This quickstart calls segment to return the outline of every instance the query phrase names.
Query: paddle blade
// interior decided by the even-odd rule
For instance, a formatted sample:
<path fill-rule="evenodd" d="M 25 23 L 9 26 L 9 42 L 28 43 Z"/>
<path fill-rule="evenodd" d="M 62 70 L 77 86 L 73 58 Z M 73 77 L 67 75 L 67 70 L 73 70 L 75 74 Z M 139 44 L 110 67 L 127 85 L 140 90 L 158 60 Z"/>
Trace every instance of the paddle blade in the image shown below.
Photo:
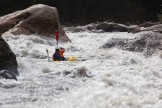
<path fill-rule="evenodd" d="M 56 41 L 58 41 L 59 37 L 59 32 L 58 31 L 55 33 L 56 37 Z"/>

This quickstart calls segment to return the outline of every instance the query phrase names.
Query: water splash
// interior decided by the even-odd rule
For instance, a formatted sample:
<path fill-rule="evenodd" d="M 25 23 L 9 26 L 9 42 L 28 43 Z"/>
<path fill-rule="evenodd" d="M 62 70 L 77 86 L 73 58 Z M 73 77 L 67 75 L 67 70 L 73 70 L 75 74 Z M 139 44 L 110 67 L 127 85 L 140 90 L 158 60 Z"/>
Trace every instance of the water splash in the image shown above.
<path fill-rule="evenodd" d="M 23 35 L 17 36 L 10 35 L 6 36 L 3 36 L 4 38 L 9 44 L 12 50 L 17 56 L 19 67 L 20 76 L 18 77 L 18 81 L 9 80 L 1 79 L 0 82 L 0 108 L 23 108 L 21 107 L 29 108 L 33 107 L 36 108 L 103 108 L 154 108 L 157 106 L 161 106 L 160 102 L 161 98 L 162 90 L 162 63 L 161 58 L 157 55 L 150 57 L 146 58 L 140 53 L 131 52 L 125 51 L 115 48 L 107 50 L 103 49 L 99 49 L 99 47 L 105 44 L 109 39 L 114 38 L 130 38 L 138 36 L 140 34 L 122 33 L 117 32 L 115 33 L 95 33 L 83 32 L 75 33 L 67 32 L 67 34 L 73 43 L 64 43 L 60 42 L 59 45 L 64 47 L 66 50 L 65 55 L 66 57 L 73 56 L 77 57 L 79 59 L 84 59 L 84 61 L 68 62 L 48 62 L 46 53 L 45 49 L 49 50 L 50 57 L 54 51 L 55 47 L 55 40 L 53 39 L 42 38 L 34 35 L 28 36 Z"/>

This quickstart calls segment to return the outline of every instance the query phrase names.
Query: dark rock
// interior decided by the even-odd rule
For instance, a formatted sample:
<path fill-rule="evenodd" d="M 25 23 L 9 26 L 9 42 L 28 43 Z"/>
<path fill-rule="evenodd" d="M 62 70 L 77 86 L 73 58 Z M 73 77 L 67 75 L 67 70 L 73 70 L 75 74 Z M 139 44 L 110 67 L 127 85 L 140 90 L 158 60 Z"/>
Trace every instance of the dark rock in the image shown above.
<path fill-rule="evenodd" d="M 63 75 L 68 75 L 72 73 L 71 71 L 63 71 Z"/>
<path fill-rule="evenodd" d="M 18 75 L 18 71 L 17 70 L 18 64 L 17 63 L 15 54 L 12 52 L 8 44 L 4 41 L 2 37 L 0 35 L 0 70 L 7 70 L 11 71 L 16 75 Z"/>
<path fill-rule="evenodd" d="M 71 41 L 66 34 L 62 26 L 60 26 L 59 29 L 59 40 L 63 42 L 67 42 L 67 41 L 71 42 Z M 55 35 L 54 36 L 55 38 Z"/>
<path fill-rule="evenodd" d="M 102 48 L 109 48 L 116 47 L 120 48 L 126 46 L 128 42 L 128 39 L 127 39 L 113 38 L 112 39 L 108 41 L 105 45 L 102 46 Z"/>
<path fill-rule="evenodd" d="M 154 53 L 160 51 L 160 48 L 162 48 L 162 34 L 158 33 L 150 32 L 148 33 L 144 33 L 137 37 L 133 39 L 126 39 L 114 38 L 110 40 L 104 45 L 100 48 L 110 48 L 115 47 L 125 50 L 137 52 L 142 52 L 145 54 L 143 55 L 150 56 Z"/>
<path fill-rule="evenodd" d="M 147 22 L 144 23 L 139 25 L 141 27 L 148 27 L 153 26 L 161 23 L 159 22 L 157 22 L 155 23 L 151 21 Z"/>
<path fill-rule="evenodd" d="M 75 28 L 71 31 L 75 32 L 79 32 L 86 31 L 81 28 L 75 27 L 77 28 Z"/>
<path fill-rule="evenodd" d="M 55 33 L 59 28 L 60 36 L 60 41 L 69 41 L 69 39 L 65 33 L 59 22 L 58 13 L 56 8 L 45 5 L 39 4 L 30 7 L 24 10 L 18 11 L 8 15 L 1 17 L 0 24 L 0 34 L 1 34 L 9 30 L 10 30 L 10 32 L 16 35 L 20 34 L 24 34 L 28 35 L 33 34 L 38 34 L 38 35 L 50 37 L 55 38 Z"/>
<path fill-rule="evenodd" d="M 143 30 L 147 31 L 152 31 L 162 33 L 162 24 L 157 24 L 159 25 L 153 25 L 155 26 L 148 27 Z"/>
<path fill-rule="evenodd" d="M 128 31 L 128 27 L 122 24 L 112 23 L 104 22 L 99 24 L 96 26 L 97 31 L 98 30 L 101 29 L 105 31 L 106 32 L 111 32 L 115 31 L 122 32 L 127 32 Z"/>
<path fill-rule="evenodd" d="M 6 79 L 13 79 L 17 80 L 16 75 L 11 71 L 5 70 L 1 70 L 0 72 L 0 76 L 1 76 Z"/>
<path fill-rule="evenodd" d="M 92 23 L 92 24 L 87 25 L 87 29 L 91 31 L 95 29 L 96 29 L 96 24 Z"/>
<path fill-rule="evenodd" d="M 128 27 L 128 32 L 135 33 L 141 32 L 140 31 L 140 27 L 137 25 L 132 25 Z"/>

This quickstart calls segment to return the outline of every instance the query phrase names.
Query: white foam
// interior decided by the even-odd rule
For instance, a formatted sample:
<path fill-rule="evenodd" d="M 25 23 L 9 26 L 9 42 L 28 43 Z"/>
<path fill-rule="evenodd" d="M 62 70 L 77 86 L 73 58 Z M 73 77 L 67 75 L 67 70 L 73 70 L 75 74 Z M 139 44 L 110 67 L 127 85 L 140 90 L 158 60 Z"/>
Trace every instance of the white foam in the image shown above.
<path fill-rule="evenodd" d="M 85 61 L 67 62 L 48 62 L 46 51 L 48 48 L 50 57 L 51 57 L 55 49 L 55 39 L 44 39 L 34 35 L 28 36 L 23 35 L 15 36 L 11 35 L 3 36 L 4 38 L 9 44 L 12 50 L 17 56 L 17 60 L 19 65 L 19 69 L 20 75 L 17 82 L 12 80 L 0 79 L 0 106 L 3 108 L 32 108 L 30 107 L 39 108 L 156 108 L 156 106 L 161 106 L 161 104 L 157 103 L 161 98 L 162 90 L 162 62 L 161 58 L 157 55 L 147 58 L 146 58 L 140 53 L 125 51 L 118 49 L 114 48 L 110 49 L 99 49 L 99 47 L 106 43 L 108 39 L 115 38 L 133 38 L 141 34 L 121 33 L 118 32 L 114 33 L 93 33 L 85 32 L 75 33 L 67 32 L 67 34 L 73 43 L 65 43 L 59 42 L 59 46 L 66 48 L 65 57 L 74 56 L 81 60 L 85 59 Z M 78 75 L 78 73 L 84 73 L 84 75 Z M 85 73 L 90 76 L 91 77 L 86 76 Z"/>

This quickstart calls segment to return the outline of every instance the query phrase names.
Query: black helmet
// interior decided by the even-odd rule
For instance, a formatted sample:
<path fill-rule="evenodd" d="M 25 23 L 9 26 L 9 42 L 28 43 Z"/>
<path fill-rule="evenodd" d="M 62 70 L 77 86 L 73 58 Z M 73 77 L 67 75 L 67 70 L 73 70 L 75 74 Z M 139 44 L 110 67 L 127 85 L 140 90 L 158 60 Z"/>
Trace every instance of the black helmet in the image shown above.
<path fill-rule="evenodd" d="M 61 50 L 65 50 L 65 48 L 61 47 L 60 48 Z"/>

